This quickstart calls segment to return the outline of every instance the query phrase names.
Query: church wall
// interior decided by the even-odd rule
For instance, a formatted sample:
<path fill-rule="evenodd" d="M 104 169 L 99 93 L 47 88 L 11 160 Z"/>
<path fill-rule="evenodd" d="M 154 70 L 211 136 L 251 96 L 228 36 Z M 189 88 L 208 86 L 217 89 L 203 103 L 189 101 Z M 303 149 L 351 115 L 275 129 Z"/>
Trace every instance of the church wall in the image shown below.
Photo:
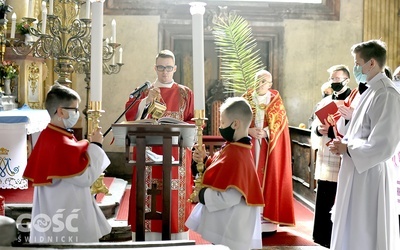
<path fill-rule="evenodd" d="M 153 82 L 156 77 L 153 67 L 158 49 L 158 26 L 160 18 L 157 16 L 114 16 L 104 15 L 104 38 L 111 38 L 111 21 L 115 18 L 117 25 L 117 43 L 121 43 L 123 50 L 123 66 L 118 74 L 109 75 L 105 74 L 103 76 L 102 108 L 105 111 L 100 119 L 103 133 L 111 126 L 125 109 L 125 104 L 128 99 L 130 93 L 137 87 L 141 85 L 148 80 Z M 103 148 L 109 152 L 124 152 L 126 148 L 117 146 L 114 144 L 110 145 L 113 136 L 111 131 L 104 139 Z M 84 79 L 84 75 L 77 76 L 78 90 L 82 98 L 81 107 L 84 107 L 86 100 L 86 92 Z M 116 63 L 119 60 L 118 51 L 116 57 Z M 119 122 L 126 120 L 124 115 Z"/>
<path fill-rule="evenodd" d="M 356 83 L 352 74 L 354 62 L 350 50 L 351 46 L 362 41 L 363 0 L 345 1 L 341 0 L 340 21 L 288 20 L 284 20 L 284 42 L 283 69 L 279 70 L 280 74 L 280 92 L 284 101 L 288 116 L 290 125 L 297 126 L 301 123 L 307 124 L 312 111 L 315 105 L 321 98 L 320 86 L 327 81 L 329 75 L 327 70 L 330 66 L 338 64 L 345 64 L 350 68 L 351 76 L 351 88 L 355 87 Z"/>

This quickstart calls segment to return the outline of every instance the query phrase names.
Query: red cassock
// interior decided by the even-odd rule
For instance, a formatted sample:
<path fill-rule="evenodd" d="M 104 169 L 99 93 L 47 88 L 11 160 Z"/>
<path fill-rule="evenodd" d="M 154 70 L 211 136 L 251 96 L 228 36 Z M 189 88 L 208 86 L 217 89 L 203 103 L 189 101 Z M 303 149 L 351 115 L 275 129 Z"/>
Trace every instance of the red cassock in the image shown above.
<path fill-rule="evenodd" d="M 188 231 L 184 224 L 190 213 L 191 209 L 191 204 L 188 200 L 192 191 L 192 186 L 193 180 L 191 172 L 191 150 L 184 149 L 182 161 L 182 166 L 172 167 L 171 194 L 171 233 L 178 233 Z M 193 123 L 192 119 L 194 116 L 194 104 L 193 93 L 188 87 L 173 83 L 171 88 L 167 88 L 161 87 L 160 90 L 163 101 L 167 108 L 164 117 L 170 117 L 190 123 Z M 153 166 L 150 168 L 146 168 L 145 177 L 146 188 L 151 189 L 153 184 L 157 184 L 157 189 L 162 190 L 162 166 Z M 131 226 L 131 231 L 136 232 L 136 199 L 130 199 L 128 222 Z M 145 220 L 145 232 L 162 232 L 162 220 Z M 139 101 L 147 96 L 147 92 L 141 95 L 138 101 L 132 105 L 129 111 L 126 112 L 126 120 L 129 121 L 135 120 L 138 111 Z M 134 182 L 136 179 L 136 169 L 134 166 L 131 191 L 131 197 L 136 197 L 136 186 Z M 156 210 L 162 213 L 162 195 L 158 194 L 156 200 Z M 151 207 L 151 196 L 146 195 L 145 202 L 145 207 L 146 211 L 150 211 Z M 154 153 L 162 155 L 162 147 L 151 147 Z M 175 159 L 178 159 L 179 153 L 177 147 L 174 147 L 172 154 Z M 126 108 L 135 100 L 131 97 L 126 104 Z"/>
<path fill-rule="evenodd" d="M 68 178 L 80 175 L 85 171 L 89 164 L 89 158 L 87 154 L 87 149 L 89 145 L 89 141 L 85 140 L 77 141 L 73 134 L 62 128 L 49 124 L 41 133 L 39 138 L 29 158 L 23 177 L 33 182 L 33 185 L 51 185 L 53 178 Z M 43 155 L 47 155 L 45 161 L 43 161 Z"/>
<path fill-rule="evenodd" d="M 271 96 L 271 101 L 265 108 L 264 124 L 263 127 L 269 127 L 269 141 L 261 140 L 261 146 L 257 171 L 263 191 L 265 205 L 263 211 L 263 218 L 268 221 L 278 224 L 291 226 L 295 225 L 294 207 L 293 200 L 292 172 L 291 153 L 291 143 L 286 112 L 282 100 L 278 91 L 270 88 Z M 245 98 L 252 99 L 252 92 L 245 94 Z M 252 143 L 259 143 L 254 138 Z M 254 127 L 254 119 L 253 124 L 249 127 Z"/>

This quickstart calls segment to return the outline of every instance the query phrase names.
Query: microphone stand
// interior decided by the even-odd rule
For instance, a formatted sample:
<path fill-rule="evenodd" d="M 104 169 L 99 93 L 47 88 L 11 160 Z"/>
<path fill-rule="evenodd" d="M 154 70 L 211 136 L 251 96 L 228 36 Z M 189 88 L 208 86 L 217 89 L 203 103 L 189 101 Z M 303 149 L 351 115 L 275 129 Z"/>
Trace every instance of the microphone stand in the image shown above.
<path fill-rule="evenodd" d="M 132 107 L 134 103 L 136 103 L 137 100 L 140 95 L 140 91 L 139 93 L 132 97 L 136 99 L 123 111 L 123 112 L 116 120 L 113 124 L 118 122 L 125 113 Z M 112 124 L 104 134 L 103 137 L 107 137 L 105 136 L 111 131 L 112 127 Z"/>

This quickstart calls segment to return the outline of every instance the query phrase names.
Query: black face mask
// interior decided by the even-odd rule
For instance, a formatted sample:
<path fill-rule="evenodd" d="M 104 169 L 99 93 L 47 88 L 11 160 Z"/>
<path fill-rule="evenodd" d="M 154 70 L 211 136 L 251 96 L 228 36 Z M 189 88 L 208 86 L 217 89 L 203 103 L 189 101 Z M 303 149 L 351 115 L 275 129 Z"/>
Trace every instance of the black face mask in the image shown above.
<path fill-rule="evenodd" d="M 337 92 L 341 90 L 344 86 L 343 87 L 343 82 L 347 80 L 346 78 L 344 81 L 340 82 L 333 82 L 331 83 L 331 87 L 333 90 L 333 91 Z"/>
<path fill-rule="evenodd" d="M 234 123 L 232 122 L 228 127 L 224 128 L 219 128 L 220 133 L 223 138 L 227 141 L 229 142 L 233 142 L 233 138 L 235 131 L 236 130 L 231 127 L 231 125 Z"/>

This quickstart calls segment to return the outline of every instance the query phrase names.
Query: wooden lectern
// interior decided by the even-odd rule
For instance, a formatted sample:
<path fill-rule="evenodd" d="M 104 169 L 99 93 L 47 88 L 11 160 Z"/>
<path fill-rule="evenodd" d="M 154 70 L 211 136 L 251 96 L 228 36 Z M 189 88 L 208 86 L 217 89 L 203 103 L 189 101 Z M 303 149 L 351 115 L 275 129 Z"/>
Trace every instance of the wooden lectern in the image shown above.
<path fill-rule="evenodd" d="M 189 124 L 141 124 L 133 122 L 124 122 L 111 125 L 114 136 L 114 144 L 126 147 L 126 157 L 127 165 L 131 167 L 136 165 L 137 169 L 136 189 L 137 193 L 135 197 L 131 195 L 130 199 L 136 199 L 137 208 L 136 209 L 136 241 L 145 241 L 145 219 L 152 219 L 155 211 L 145 213 L 145 193 L 147 192 L 145 184 L 145 166 L 163 165 L 163 208 L 161 216 L 162 224 L 162 240 L 171 240 L 170 212 L 171 208 L 170 202 L 171 194 L 171 167 L 182 165 L 182 152 L 184 147 L 193 147 L 195 136 L 195 125 Z M 162 145 L 163 149 L 163 162 L 146 162 L 146 146 L 160 146 Z M 178 161 L 172 161 L 172 147 L 180 147 Z M 131 146 L 136 146 L 136 161 L 131 160 Z"/>

